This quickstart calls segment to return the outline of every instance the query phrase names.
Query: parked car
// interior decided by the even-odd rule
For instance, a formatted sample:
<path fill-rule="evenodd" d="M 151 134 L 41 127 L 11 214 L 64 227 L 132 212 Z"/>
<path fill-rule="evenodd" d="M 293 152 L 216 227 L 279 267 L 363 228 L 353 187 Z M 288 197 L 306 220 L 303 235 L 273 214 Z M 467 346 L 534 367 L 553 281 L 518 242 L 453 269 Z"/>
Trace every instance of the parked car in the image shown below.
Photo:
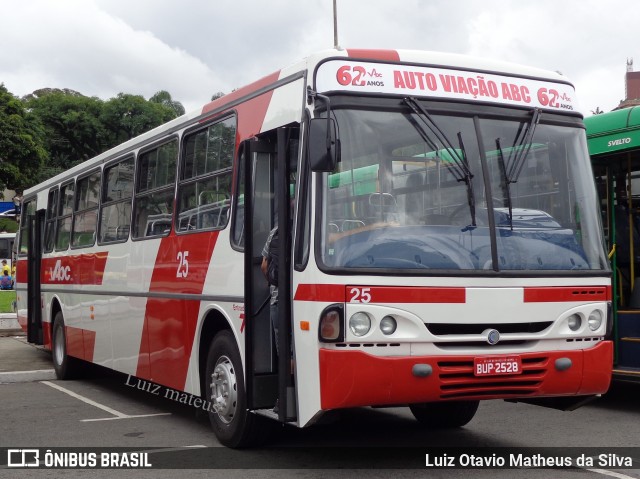
<path fill-rule="evenodd" d="M 15 209 L 10 209 L 0 213 L 0 217 L 10 217 L 14 218 L 19 214 L 19 210 L 14 208 Z"/>

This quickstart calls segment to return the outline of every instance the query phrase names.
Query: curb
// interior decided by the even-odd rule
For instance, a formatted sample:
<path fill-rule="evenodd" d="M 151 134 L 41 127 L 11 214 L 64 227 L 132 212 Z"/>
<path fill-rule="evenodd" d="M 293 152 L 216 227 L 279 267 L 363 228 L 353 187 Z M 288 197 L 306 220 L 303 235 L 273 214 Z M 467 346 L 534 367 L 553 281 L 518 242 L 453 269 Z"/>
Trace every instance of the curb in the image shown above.
<path fill-rule="evenodd" d="M 20 325 L 17 320 L 17 315 L 14 313 L 0 313 L 0 331 L 9 330 L 21 330 Z"/>
<path fill-rule="evenodd" d="M 47 370 L 24 371 L 12 372 L 8 372 L 0 373 L 0 383 L 9 383 L 32 382 L 47 380 L 56 380 L 55 372 L 52 368 Z"/>

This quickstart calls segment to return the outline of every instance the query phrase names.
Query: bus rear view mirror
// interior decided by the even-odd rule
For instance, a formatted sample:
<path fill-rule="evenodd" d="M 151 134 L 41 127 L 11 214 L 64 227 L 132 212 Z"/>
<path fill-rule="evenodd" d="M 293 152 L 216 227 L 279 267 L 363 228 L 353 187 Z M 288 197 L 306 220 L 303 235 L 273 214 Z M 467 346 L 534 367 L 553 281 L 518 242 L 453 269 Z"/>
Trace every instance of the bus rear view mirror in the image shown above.
<path fill-rule="evenodd" d="M 329 172 L 333 171 L 340 160 L 340 148 L 339 139 L 337 138 L 335 121 L 331 118 L 315 118 L 310 120 L 309 137 L 309 146 L 310 164 L 312 171 L 321 172 Z"/>

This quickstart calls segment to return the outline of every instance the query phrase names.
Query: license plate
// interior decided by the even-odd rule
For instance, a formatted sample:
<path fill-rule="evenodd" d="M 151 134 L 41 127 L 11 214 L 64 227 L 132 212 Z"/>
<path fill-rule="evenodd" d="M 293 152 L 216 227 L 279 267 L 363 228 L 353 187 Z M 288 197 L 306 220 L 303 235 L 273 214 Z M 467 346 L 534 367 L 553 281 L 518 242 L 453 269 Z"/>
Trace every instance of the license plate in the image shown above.
<path fill-rule="evenodd" d="M 520 357 L 516 356 L 511 357 L 497 357 L 475 358 L 474 361 L 474 376 L 490 376 L 503 375 L 522 374 L 522 366 Z"/>

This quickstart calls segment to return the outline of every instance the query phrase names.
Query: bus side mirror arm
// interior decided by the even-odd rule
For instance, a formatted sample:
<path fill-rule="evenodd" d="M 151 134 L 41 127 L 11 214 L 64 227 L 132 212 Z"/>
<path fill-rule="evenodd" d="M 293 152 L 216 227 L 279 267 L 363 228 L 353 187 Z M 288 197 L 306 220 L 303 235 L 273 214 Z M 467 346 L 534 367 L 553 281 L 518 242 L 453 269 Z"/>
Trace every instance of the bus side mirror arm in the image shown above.
<path fill-rule="evenodd" d="M 326 106 L 327 118 L 314 118 L 309 121 L 309 157 L 311 170 L 317 172 L 329 172 L 333 171 L 340 160 L 340 142 L 337 136 L 337 132 L 335 120 L 331 116 L 330 99 L 327 97 L 314 92 L 309 94 L 315 99 L 323 101 Z"/>

